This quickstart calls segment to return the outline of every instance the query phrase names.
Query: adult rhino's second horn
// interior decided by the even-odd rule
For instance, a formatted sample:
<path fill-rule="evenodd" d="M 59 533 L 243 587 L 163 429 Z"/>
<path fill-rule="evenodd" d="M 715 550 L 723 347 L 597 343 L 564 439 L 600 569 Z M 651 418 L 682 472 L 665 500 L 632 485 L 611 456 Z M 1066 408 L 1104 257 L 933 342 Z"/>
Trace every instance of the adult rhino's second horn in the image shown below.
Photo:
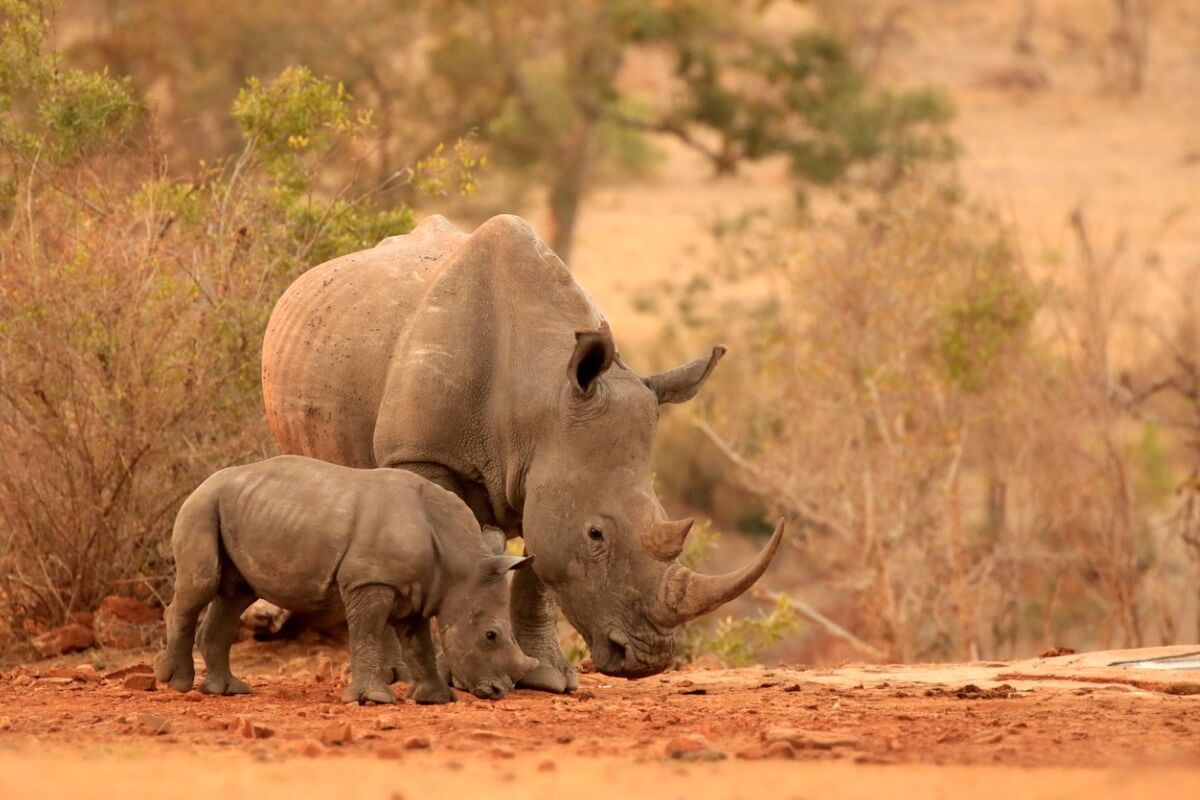
<path fill-rule="evenodd" d="M 667 627 L 674 627 L 705 614 L 736 598 L 750 588 L 766 570 L 782 541 L 785 528 L 785 519 L 780 519 L 769 541 L 753 561 L 736 571 L 721 575 L 705 575 L 697 573 L 678 563 L 673 563 L 664 575 L 660 589 L 656 620 L 660 624 Z"/>

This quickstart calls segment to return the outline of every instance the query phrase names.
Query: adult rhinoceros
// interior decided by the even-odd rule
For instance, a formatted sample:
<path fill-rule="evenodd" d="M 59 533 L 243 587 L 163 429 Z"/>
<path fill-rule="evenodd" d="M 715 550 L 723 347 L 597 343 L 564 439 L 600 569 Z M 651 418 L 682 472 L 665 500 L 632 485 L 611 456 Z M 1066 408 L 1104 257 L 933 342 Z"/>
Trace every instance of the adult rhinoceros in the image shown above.
<path fill-rule="evenodd" d="M 577 677 L 557 644 L 552 594 L 589 646 L 595 666 L 606 674 L 631 677 L 651 675 L 667 667 L 675 650 L 673 628 L 740 595 L 765 571 L 781 540 L 782 524 L 754 562 L 721 577 L 696 574 L 676 562 L 692 520 L 668 521 L 651 485 L 651 453 L 660 404 L 690 400 L 724 353 L 724 348 L 666 373 L 642 378 L 621 360 L 606 321 L 560 260 L 521 218 L 495 216 L 468 236 L 434 215 L 407 235 L 387 238 L 374 248 L 341 257 L 307 271 L 285 292 L 270 318 L 264 343 L 263 384 L 267 417 L 284 451 L 357 467 L 389 466 L 417 472 L 463 497 L 481 522 L 523 537 L 534 567 L 517 574 L 512 589 L 513 630 L 524 651 L 542 662 L 522 685 L 559 692 L 577 687 Z"/>

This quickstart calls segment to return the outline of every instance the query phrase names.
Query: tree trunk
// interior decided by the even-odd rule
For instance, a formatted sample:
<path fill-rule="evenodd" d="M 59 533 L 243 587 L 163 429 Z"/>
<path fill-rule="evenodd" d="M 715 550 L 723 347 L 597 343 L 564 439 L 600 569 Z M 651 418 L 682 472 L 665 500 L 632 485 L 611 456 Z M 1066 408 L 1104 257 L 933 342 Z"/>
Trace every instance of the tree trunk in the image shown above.
<path fill-rule="evenodd" d="M 584 118 L 573 135 L 564 157 L 558 166 L 558 171 L 550 187 L 548 201 L 551 218 L 551 246 L 569 268 L 571 263 L 571 249 L 586 181 L 594 120 Z"/>

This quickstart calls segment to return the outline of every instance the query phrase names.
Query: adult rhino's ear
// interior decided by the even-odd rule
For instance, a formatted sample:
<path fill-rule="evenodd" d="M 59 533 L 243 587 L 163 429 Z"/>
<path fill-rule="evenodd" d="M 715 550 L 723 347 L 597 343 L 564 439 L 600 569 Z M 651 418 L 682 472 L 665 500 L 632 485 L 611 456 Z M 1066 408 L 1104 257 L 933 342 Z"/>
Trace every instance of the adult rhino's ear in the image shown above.
<path fill-rule="evenodd" d="M 656 395 L 659 403 L 680 403 L 689 400 L 695 396 L 718 362 L 727 352 L 725 345 L 716 345 L 709 356 L 696 359 L 684 365 L 668 371 L 644 378 L 644 382 Z"/>
<path fill-rule="evenodd" d="M 575 389 L 584 397 L 590 397 L 601 375 L 612 366 L 615 356 L 615 346 L 610 328 L 607 321 L 603 321 L 597 330 L 575 330 L 576 345 L 568 366 L 568 377 Z"/>
<path fill-rule="evenodd" d="M 490 552 L 494 555 L 502 555 L 505 551 L 507 542 L 507 538 L 503 531 L 497 527 L 485 524 L 482 528 L 482 533 L 486 544 Z"/>
<path fill-rule="evenodd" d="M 499 578 L 509 571 L 523 568 L 532 562 L 534 556 L 496 555 L 483 559 L 480 567 L 483 578 L 487 580 Z"/>

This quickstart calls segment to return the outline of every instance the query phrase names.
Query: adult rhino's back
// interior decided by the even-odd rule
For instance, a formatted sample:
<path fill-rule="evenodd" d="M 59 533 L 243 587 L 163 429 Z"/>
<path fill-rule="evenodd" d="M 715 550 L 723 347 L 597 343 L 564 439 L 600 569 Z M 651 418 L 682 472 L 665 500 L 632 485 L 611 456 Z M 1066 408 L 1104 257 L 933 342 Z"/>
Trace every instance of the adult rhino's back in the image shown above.
<path fill-rule="evenodd" d="M 388 238 L 375 247 L 335 259 L 307 271 L 288 288 L 277 304 L 269 320 L 264 338 L 262 379 L 265 409 L 269 423 L 283 451 L 356 467 L 375 467 L 372 438 L 391 355 L 414 309 L 424 295 L 442 256 L 466 237 L 438 215 L 427 218 L 410 235 Z"/>

